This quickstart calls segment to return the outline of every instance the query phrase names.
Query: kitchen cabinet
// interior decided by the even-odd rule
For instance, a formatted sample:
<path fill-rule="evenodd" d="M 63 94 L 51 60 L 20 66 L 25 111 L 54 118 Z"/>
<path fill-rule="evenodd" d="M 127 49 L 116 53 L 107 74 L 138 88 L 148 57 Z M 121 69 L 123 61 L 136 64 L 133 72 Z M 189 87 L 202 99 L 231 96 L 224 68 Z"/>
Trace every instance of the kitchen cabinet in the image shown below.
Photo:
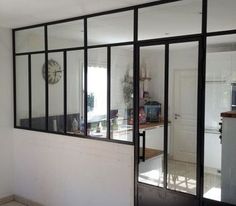
<path fill-rule="evenodd" d="M 236 188 L 236 149 L 236 126 L 235 128 L 236 122 L 236 112 L 234 111 L 235 112 L 230 112 L 222 113 L 223 120 L 222 135 L 222 161 L 221 182 L 221 190 L 222 188 L 221 197 L 222 201 L 227 203 L 236 204 L 236 198 L 235 194 Z"/>
<path fill-rule="evenodd" d="M 146 133 L 146 138 L 145 147 L 148 148 L 163 151 L 164 149 L 164 126 L 165 125 L 161 124 L 153 127 L 147 127 L 143 129 L 140 129 L 140 133 L 141 132 L 145 131 Z M 169 145 L 170 145 L 170 137 L 169 139 L 170 133 L 170 124 L 168 127 L 168 145 Z M 141 146 L 142 144 L 142 139 L 141 137 L 140 144 Z M 168 147 L 168 151 L 170 147 L 168 146 Z"/>
<path fill-rule="evenodd" d="M 217 174 L 217 170 L 221 171 L 221 161 L 220 161 L 222 157 L 222 146 L 220 140 L 220 133 L 216 131 L 205 131 L 205 148 L 204 152 L 205 156 L 204 160 L 205 172 Z"/>
<path fill-rule="evenodd" d="M 146 143 L 145 147 L 148 148 L 163 151 L 164 149 L 164 125 L 161 123 L 158 123 L 154 124 L 149 124 L 141 125 L 140 133 L 142 133 L 144 130 L 146 133 Z M 114 130 L 112 137 L 112 139 L 124 141 L 132 141 L 133 137 L 133 130 L 131 129 L 119 129 L 115 131 Z M 168 138 L 169 140 L 170 132 L 170 126 L 168 126 Z M 140 138 L 140 145 L 143 145 L 142 138 Z M 168 140 L 168 145 L 170 145 L 170 143 Z"/>

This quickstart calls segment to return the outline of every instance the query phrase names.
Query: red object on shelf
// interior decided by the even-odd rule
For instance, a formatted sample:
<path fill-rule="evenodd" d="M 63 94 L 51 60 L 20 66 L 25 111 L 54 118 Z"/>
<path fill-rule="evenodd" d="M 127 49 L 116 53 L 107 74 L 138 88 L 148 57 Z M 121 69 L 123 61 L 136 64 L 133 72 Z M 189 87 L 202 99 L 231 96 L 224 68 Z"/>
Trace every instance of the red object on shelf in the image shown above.
<path fill-rule="evenodd" d="M 144 109 L 144 107 L 140 107 L 139 112 L 139 124 L 145 124 L 146 122 L 146 115 Z"/>

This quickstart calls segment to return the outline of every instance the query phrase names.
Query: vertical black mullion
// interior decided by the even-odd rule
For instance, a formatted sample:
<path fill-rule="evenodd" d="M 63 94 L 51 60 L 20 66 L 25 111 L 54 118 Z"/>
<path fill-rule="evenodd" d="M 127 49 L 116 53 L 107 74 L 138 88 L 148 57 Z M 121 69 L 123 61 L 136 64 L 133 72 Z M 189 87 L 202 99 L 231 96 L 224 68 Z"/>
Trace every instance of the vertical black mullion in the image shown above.
<path fill-rule="evenodd" d="M 133 116 L 134 120 L 133 131 L 134 153 L 134 205 L 137 206 L 138 204 L 138 177 L 139 157 L 139 107 L 139 56 L 138 35 L 138 10 L 136 7 L 134 10 L 134 31 L 133 29 L 134 37 L 133 59 L 133 91 L 134 95 L 133 104 Z"/>
<path fill-rule="evenodd" d="M 198 110 L 197 121 L 198 119 L 197 128 L 197 181 L 197 195 L 200 200 L 200 205 L 203 205 L 204 183 L 204 147 L 205 115 L 205 89 L 206 67 L 206 50 L 207 44 L 206 46 L 207 30 L 207 6 L 208 0 L 202 0 L 202 38 L 200 42 L 199 40 L 199 47 L 198 74 Z"/>
<path fill-rule="evenodd" d="M 63 53 L 63 58 L 64 74 L 64 132 L 66 135 L 67 129 L 67 53 L 65 50 Z"/>
<path fill-rule="evenodd" d="M 16 104 L 16 100 L 17 102 L 16 97 L 16 57 L 15 53 L 16 55 L 15 48 L 15 31 L 12 31 L 12 39 L 13 45 L 12 43 L 13 55 L 13 92 L 14 108 L 14 127 L 18 126 L 16 125 L 17 120 L 16 111 L 17 113 Z"/>
<path fill-rule="evenodd" d="M 29 100 L 28 98 L 29 106 L 28 104 L 29 108 L 29 127 L 31 130 L 32 126 L 32 90 L 31 86 L 32 88 L 31 79 L 31 54 L 29 54 L 28 57 L 28 96 Z"/>
<path fill-rule="evenodd" d="M 49 129 L 49 105 L 48 107 L 49 100 L 48 83 L 48 34 L 47 27 L 45 24 L 44 28 L 44 32 L 45 48 L 45 120 L 46 118 L 45 124 L 45 128 L 47 132 Z"/>
<path fill-rule="evenodd" d="M 168 163 L 168 114 L 169 94 L 169 44 L 166 44 L 165 47 L 165 74 L 164 99 L 164 188 L 166 189 L 168 185 L 167 184 Z"/>
<path fill-rule="evenodd" d="M 87 79 L 88 63 L 88 56 L 87 39 L 87 18 L 84 18 L 84 135 L 87 136 L 87 129 L 88 125 L 87 120 Z"/>
<path fill-rule="evenodd" d="M 111 48 L 109 45 L 107 48 L 107 138 L 110 139 L 111 139 L 110 124 L 111 126 L 110 121 L 110 116 L 111 100 Z"/>

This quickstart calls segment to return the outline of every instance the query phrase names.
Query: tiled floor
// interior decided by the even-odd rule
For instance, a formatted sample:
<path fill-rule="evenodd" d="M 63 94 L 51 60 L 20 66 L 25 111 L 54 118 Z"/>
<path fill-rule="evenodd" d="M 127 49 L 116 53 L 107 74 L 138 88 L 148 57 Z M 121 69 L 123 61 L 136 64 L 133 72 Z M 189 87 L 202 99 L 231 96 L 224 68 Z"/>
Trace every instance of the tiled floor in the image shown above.
<path fill-rule="evenodd" d="M 18 203 L 14 201 L 6 204 L 0 205 L 3 206 L 25 206 L 22 204 Z"/>
<path fill-rule="evenodd" d="M 192 194 L 196 194 L 196 164 L 172 160 L 169 159 L 168 164 L 168 173 L 167 180 L 168 188 L 179 191 Z M 153 185 L 163 187 L 163 161 L 162 157 L 156 157 L 154 158 L 140 163 L 139 168 L 139 181 L 142 182 Z M 206 173 L 204 179 L 205 184 L 204 185 L 204 196 L 210 199 L 221 200 L 221 179 L 219 175 L 210 174 Z"/>

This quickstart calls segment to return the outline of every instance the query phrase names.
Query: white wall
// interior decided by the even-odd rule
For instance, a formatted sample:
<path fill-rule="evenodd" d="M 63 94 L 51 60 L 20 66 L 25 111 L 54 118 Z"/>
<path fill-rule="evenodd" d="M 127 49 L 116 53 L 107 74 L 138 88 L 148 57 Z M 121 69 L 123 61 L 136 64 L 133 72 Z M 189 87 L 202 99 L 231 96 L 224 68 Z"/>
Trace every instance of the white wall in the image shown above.
<path fill-rule="evenodd" d="M 0 28 L 0 73 L 1 71 L 0 78 L 0 198 L 5 197 L 12 194 L 13 190 L 12 186 L 13 168 L 13 155 L 12 157 L 13 149 L 13 139 L 12 135 L 13 127 L 13 106 L 12 101 L 13 103 L 12 86 L 12 62 L 11 33 L 9 29 Z"/>
<path fill-rule="evenodd" d="M 105 142 L 76 138 L 65 136 L 47 134 L 21 130 L 14 130 L 15 142 L 14 152 L 15 164 L 15 194 L 28 198 L 41 203 L 47 206 L 73 206 L 77 205 L 92 206 L 98 205 L 107 206 L 132 206 L 134 193 L 133 188 L 133 147 L 129 146 Z"/>

